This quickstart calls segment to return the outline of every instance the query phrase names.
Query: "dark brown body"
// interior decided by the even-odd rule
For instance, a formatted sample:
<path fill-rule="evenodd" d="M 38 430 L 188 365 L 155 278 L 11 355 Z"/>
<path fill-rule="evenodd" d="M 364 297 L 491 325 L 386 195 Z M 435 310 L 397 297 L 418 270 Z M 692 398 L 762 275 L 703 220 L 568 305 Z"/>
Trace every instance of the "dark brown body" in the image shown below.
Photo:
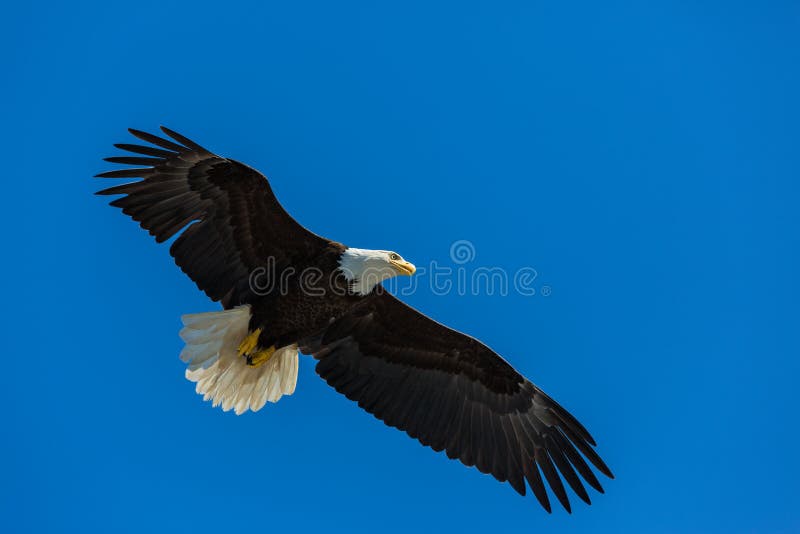
<path fill-rule="evenodd" d="M 314 259 L 307 265 L 298 265 L 278 273 L 271 266 L 263 271 L 263 276 L 254 276 L 254 283 L 260 286 L 269 286 L 271 290 L 268 294 L 256 297 L 251 303 L 250 332 L 261 329 L 258 344 L 259 348 L 273 347 L 277 349 L 303 340 L 317 334 L 324 329 L 335 319 L 343 315 L 365 298 L 350 291 L 349 284 L 339 269 L 339 259 L 345 248 L 342 244 L 331 242 L 321 255 Z"/>

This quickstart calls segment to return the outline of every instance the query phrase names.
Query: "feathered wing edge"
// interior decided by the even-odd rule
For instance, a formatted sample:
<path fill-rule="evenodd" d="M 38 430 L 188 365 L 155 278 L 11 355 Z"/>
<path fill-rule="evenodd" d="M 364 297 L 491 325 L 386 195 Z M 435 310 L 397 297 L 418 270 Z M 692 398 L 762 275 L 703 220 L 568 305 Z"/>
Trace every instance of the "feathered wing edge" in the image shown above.
<path fill-rule="evenodd" d="M 542 506 L 550 513 L 551 507 L 545 486 L 545 480 L 563 507 L 570 513 L 571 507 L 563 481 L 587 504 L 592 503 L 581 479 L 602 494 L 604 490 L 589 464 L 611 479 L 614 475 L 594 449 L 596 442 L 586 429 L 566 410 L 537 387 L 519 375 L 515 391 L 507 393 L 491 386 L 492 376 L 477 379 L 464 372 L 453 371 L 453 354 L 435 353 L 415 333 L 424 327 L 403 322 L 404 310 L 390 303 L 365 312 L 346 329 L 335 321 L 326 333 L 300 343 L 300 351 L 313 354 L 318 361 L 316 371 L 329 385 L 386 424 L 404 431 L 423 444 L 432 448 L 509 484 L 523 496 L 526 492 L 526 482 Z M 463 343 L 454 342 L 453 331 L 414 311 L 420 317 L 443 329 L 440 334 L 455 344 L 462 357 L 476 341 L 457 332 Z M 497 367 L 507 365 L 504 360 L 482 345 L 497 361 Z M 388 342 L 394 335 L 404 340 L 400 344 Z M 385 334 L 388 323 L 394 325 L 392 335 Z M 393 297 L 398 306 L 408 308 Z"/>
<path fill-rule="evenodd" d="M 107 162 L 137 167 L 109 171 L 98 174 L 99 178 L 137 178 L 141 180 L 100 190 L 98 195 L 123 195 L 110 202 L 136 221 L 160 242 L 164 242 L 184 230 L 171 245 L 170 252 L 178 265 L 212 300 L 219 301 L 227 308 L 251 302 L 256 295 L 250 283 L 250 274 L 273 265 L 277 272 L 317 254 L 331 243 L 304 228 L 285 211 L 273 193 L 265 176 L 242 163 L 218 156 L 178 133 L 162 126 L 168 139 L 130 128 L 131 135 L 155 146 L 124 143 L 115 146 L 132 154 L 107 158 Z"/>

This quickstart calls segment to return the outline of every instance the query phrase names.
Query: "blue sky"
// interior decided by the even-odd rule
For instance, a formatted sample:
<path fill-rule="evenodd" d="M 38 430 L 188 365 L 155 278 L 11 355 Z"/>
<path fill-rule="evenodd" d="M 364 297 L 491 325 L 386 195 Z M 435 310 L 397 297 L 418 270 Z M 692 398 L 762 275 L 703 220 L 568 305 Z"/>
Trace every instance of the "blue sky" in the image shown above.
<path fill-rule="evenodd" d="M 0 442 L 0 516 L 7 532 L 126 532 L 190 530 L 200 532 L 512 530 L 530 532 L 797 532 L 800 528 L 798 437 L 798 232 L 800 8 L 793 2 L 523 2 L 500 5 L 401 3 L 140 2 L 116 5 L 106 2 L 18 3 L 4 7 L 2 109 L 4 262 L 3 438 Z M 373 419 L 315 377 L 312 359 L 302 359 L 296 394 L 242 418 L 213 409 L 195 395 L 178 359 L 180 314 L 216 309 L 174 265 L 163 247 L 93 194 L 113 142 L 127 142 L 126 127 L 154 130 L 164 123 L 220 153 L 265 171 L 286 208 L 312 230 L 354 246 L 395 249 L 416 264 L 448 263 L 450 244 L 461 238 L 475 245 L 473 266 L 532 267 L 550 295 L 436 295 L 423 287 L 405 299 L 432 317 L 483 339 L 581 419 L 598 439 L 600 452 L 618 476 L 589 507 L 577 503 L 573 514 L 542 512 L 535 500 L 428 449 Z"/>

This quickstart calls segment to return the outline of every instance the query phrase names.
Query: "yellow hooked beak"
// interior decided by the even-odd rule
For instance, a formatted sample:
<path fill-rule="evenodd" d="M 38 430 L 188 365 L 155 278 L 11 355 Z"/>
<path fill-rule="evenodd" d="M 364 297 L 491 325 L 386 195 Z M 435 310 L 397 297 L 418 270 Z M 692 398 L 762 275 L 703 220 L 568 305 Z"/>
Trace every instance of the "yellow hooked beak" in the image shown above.
<path fill-rule="evenodd" d="M 414 274 L 417 268 L 411 263 L 404 260 L 391 260 L 390 262 L 392 265 L 400 274 L 409 276 Z"/>

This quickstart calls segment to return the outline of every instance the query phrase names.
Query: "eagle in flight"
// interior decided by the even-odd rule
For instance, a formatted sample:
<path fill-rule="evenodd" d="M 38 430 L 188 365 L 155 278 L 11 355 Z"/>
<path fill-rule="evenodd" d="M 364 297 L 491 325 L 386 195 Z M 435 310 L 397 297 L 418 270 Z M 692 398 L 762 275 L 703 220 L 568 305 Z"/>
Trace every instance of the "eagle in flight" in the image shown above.
<path fill-rule="evenodd" d="M 603 489 L 589 464 L 612 479 L 611 471 L 595 451 L 596 441 L 577 419 L 482 342 L 436 322 L 384 291 L 381 282 L 394 276 L 415 274 L 415 266 L 393 251 L 352 248 L 316 235 L 296 222 L 279 204 L 265 176 L 243 163 L 217 155 L 164 126 L 160 129 L 169 139 L 130 128 L 130 133 L 148 144 L 115 144 L 132 155 L 105 158 L 109 162 L 133 167 L 101 173 L 97 177 L 140 179 L 98 191 L 99 195 L 122 195 L 111 202 L 162 243 L 180 233 L 169 249 L 176 263 L 213 301 L 220 301 L 223 311 L 184 315 L 180 335 L 186 344 L 180 356 L 187 365 L 186 376 L 205 399 L 237 414 L 256 410 L 295 391 L 300 351 L 317 359 L 316 372 L 332 387 L 390 426 L 403 430 L 421 443 L 492 476 L 524 495 L 527 484 L 546 511 L 552 511 L 544 481 L 567 512 L 572 510 L 563 480 L 586 504 L 591 502 L 582 480 L 602 494 Z"/>

